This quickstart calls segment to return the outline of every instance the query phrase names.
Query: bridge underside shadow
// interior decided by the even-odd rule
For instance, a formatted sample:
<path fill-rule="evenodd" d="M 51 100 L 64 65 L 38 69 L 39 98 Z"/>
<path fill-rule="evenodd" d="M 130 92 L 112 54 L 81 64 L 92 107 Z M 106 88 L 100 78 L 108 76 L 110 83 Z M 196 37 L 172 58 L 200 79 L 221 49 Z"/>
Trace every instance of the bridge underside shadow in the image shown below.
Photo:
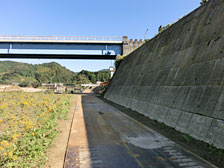
<path fill-rule="evenodd" d="M 116 56 L 114 55 L 64 55 L 60 54 L 54 55 L 50 55 L 34 54 L 23 54 L 25 55 L 19 54 L 9 54 L 11 55 L 5 54 L 0 54 L 0 58 L 5 58 L 16 59 L 20 58 L 21 59 L 96 59 L 100 60 L 98 59 L 105 60 L 115 60 L 116 58 Z"/>

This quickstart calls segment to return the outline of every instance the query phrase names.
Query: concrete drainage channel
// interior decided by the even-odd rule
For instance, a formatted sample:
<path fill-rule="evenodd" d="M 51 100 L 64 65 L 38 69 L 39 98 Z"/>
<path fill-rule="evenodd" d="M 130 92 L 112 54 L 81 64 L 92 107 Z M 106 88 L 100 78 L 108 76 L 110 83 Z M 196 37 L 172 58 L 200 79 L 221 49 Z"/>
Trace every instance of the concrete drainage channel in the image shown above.
<path fill-rule="evenodd" d="M 155 168 L 177 168 L 181 167 L 186 168 L 213 168 L 214 166 L 202 159 L 182 148 L 173 141 L 139 122 L 123 113 L 119 108 L 115 108 L 109 104 L 104 102 L 93 95 L 80 95 L 77 104 L 79 107 L 76 111 L 70 135 L 64 167 L 67 168 L 73 167 L 82 168 L 142 168 L 146 167 Z"/>
<path fill-rule="evenodd" d="M 101 99 L 101 100 L 120 110 L 122 112 L 132 118 L 138 121 L 146 126 L 155 130 L 167 137 L 189 151 L 193 152 L 191 153 L 198 156 L 204 160 L 204 159 L 213 164 L 221 168 L 224 164 L 224 150 L 215 148 L 215 147 L 211 145 L 201 141 L 197 140 L 186 134 L 184 134 L 175 130 L 175 129 L 165 125 L 165 124 L 157 122 L 157 121 L 149 119 L 149 118 L 137 112 L 107 100 L 100 96 L 97 97 Z M 143 137 L 140 137 L 136 138 L 129 138 L 129 140 L 137 145 L 141 146 L 143 148 L 145 147 L 141 145 L 144 143 L 141 142 L 145 141 L 149 142 L 151 140 Z M 164 144 L 154 142 L 155 146 L 159 145 L 163 145 Z M 152 145 L 148 145 L 149 148 Z M 166 142 L 168 141 L 164 141 L 164 143 Z"/>

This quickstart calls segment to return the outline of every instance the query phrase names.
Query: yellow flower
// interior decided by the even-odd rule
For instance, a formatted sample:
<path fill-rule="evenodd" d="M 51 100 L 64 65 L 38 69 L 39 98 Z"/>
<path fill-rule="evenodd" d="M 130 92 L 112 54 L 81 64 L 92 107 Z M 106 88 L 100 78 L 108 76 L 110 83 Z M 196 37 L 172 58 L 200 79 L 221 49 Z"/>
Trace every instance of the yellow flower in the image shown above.
<path fill-rule="evenodd" d="M 7 155 L 11 157 L 13 154 L 12 150 L 11 152 L 7 153 L 9 154 Z"/>
<path fill-rule="evenodd" d="M 12 159 L 15 160 L 18 158 L 16 156 L 12 156 Z"/>
<path fill-rule="evenodd" d="M 28 125 L 27 124 L 26 129 L 32 129 L 34 127 L 32 125 Z"/>
<path fill-rule="evenodd" d="M 18 137 L 19 136 L 16 132 L 12 137 L 12 139 L 14 139 Z"/>
<path fill-rule="evenodd" d="M 2 145 L 7 147 L 9 145 L 8 141 L 4 140 L 1 142 L 1 146 Z"/>
<path fill-rule="evenodd" d="M 23 102 L 24 105 L 30 106 L 30 103 L 28 102 Z"/>
<path fill-rule="evenodd" d="M 4 148 L 0 146 L 0 151 L 4 150 Z"/>
<path fill-rule="evenodd" d="M 9 148 L 11 148 L 13 144 L 11 141 L 9 144 Z"/>
<path fill-rule="evenodd" d="M 3 120 L 0 120 L 0 124 L 2 121 Z"/>

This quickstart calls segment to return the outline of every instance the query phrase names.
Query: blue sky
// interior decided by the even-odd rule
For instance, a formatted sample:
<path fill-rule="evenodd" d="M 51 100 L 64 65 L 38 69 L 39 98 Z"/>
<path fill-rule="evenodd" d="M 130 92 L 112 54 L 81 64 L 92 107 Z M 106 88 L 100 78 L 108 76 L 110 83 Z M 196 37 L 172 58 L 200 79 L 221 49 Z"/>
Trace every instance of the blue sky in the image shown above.
<path fill-rule="evenodd" d="M 146 29 L 150 29 L 146 36 L 148 38 L 152 38 L 157 32 L 160 25 L 164 26 L 170 23 L 176 22 L 180 18 L 197 8 L 200 4 L 200 0 L 129 0 L 61 0 L 1 0 L 0 7 L 1 12 L 0 17 L 1 24 L 0 29 L 0 35 L 45 35 L 78 36 L 127 36 L 131 39 L 143 39 Z M 83 69 L 94 71 L 107 68 L 113 64 L 113 61 L 91 60 L 49 60 L 37 59 L 33 60 L 19 59 L 13 59 L 13 61 L 17 61 L 31 63 L 39 63 L 55 61 L 72 70 L 77 72 Z"/>

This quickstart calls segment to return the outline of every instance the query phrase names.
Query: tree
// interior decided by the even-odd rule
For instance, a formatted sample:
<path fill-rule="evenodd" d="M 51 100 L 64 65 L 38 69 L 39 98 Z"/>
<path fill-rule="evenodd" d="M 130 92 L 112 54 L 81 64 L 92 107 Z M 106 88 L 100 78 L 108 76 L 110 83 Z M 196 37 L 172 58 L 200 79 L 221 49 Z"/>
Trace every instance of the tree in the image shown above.
<path fill-rule="evenodd" d="M 96 78 L 94 74 L 92 74 L 91 76 L 90 74 L 90 79 L 91 83 L 96 83 Z"/>
<path fill-rule="evenodd" d="M 201 0 L 200 4 L 202 5 L 206 3 L 207 2 L 209 1 L 207 0 Z"/>

